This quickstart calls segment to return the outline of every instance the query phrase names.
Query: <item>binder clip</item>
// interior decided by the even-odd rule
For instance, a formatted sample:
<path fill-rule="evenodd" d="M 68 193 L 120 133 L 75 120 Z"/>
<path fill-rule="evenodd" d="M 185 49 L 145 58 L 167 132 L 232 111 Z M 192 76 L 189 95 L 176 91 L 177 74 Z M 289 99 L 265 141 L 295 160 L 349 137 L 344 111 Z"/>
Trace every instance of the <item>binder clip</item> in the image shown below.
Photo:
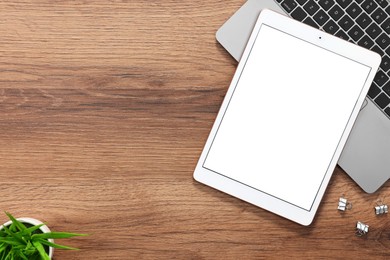
<path fill-rule="evenodd" d="M 369 230 L 369 226 L 359 221 L 358 220 L 356 227 L 356 232 L 355 234 L 360 237 L 361 236 L 365 235 L 367 234 Z"/>
<path fill-rule="evenodd" d="M 377 201 L 377 206 L 375 206 L 375 213 L 376 215 L 380 215 L 388 213 L 388 205 L 383 204 L 380 200 L 378 203 Z"/>
<path fill-rule="evenodd" d="M 338 206 L 338 210 L 341 211 L 346 211 L 348 208 L 348 210 L 352 209 L 352 203 L 348 202 L 347 199 L 346 199 L 342 197 L 339 198 Z"/>

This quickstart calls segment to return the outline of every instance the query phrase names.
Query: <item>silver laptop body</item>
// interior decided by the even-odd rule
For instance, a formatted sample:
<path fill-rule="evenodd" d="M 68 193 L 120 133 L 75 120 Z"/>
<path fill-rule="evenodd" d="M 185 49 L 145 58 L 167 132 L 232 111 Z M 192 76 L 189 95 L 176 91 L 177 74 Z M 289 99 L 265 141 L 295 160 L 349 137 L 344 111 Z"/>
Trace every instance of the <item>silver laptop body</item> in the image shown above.
<path fill-rule="evenodd" d="M 371 99 L 367 97 L 361 111 L 345 146 L 342 154 L 338 162 L 339 166 L 367 193 L 372 193 L 379 189 L 390 177 L 390 118 L 381 110 L 377 106 Z M 219 43 L 238 61 L 239 61 L 256 20 L 259 13 L 262 9 L 267 8 L 285 14 L 287 13 L 273 0 L 248 0 L 217 32 L 216 37 Z"/>

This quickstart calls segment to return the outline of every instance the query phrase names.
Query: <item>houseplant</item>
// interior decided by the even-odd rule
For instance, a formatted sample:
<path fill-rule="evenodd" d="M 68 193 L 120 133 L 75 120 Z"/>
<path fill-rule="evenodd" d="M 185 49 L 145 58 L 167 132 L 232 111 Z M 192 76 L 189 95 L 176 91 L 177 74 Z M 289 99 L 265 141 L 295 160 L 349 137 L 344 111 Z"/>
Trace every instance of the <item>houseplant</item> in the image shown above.
<path fill-rule="evenodd" d="M 51 232 L 46 225 L 41 222 L 40 221 L 28 218 L 21 218 L 15 219 L 10 213 L 5 212 L 8 217 L 11 220 L 1 226 L 0 227 L 0 260 L 21 260 L 19 259 L 28 260 L 50 260 L 53 253 L 53 248 L 66 249 L 75 250 L 76 248 L 55 244 L 53 239 L 69 238 L 76 236 L 85 236 L 85 234 L 81 234 L 62 232 Z"/>

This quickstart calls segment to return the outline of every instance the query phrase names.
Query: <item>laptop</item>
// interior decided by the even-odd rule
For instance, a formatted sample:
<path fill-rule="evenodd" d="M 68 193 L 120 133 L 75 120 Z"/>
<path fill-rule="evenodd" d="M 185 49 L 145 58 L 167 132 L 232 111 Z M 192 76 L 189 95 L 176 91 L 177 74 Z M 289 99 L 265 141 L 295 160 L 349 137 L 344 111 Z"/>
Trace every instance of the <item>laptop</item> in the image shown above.
<path fill-rule="evenodd" d="M 390 40 L 390 4 L 388 0 L 308 0 L 248 0 L 217 32 L 216 36 L 217 40 L 235 59 L 239 61 L 260 11 L 264 9 L 270 9 L 281 13 L 307 24 L 376 52 L 382 56 L 382 62 L 345 146 L 338 162 L 339 166 L 367 193 L 372 193 L 378 190 L 390 177 Z"/>

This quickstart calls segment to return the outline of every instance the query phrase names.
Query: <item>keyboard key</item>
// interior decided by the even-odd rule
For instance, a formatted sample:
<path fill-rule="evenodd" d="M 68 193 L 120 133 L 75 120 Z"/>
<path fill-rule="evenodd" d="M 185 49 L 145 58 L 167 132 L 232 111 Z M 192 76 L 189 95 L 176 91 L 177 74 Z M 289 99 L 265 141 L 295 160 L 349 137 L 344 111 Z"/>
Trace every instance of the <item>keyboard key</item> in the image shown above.
<path fill-rule="evenodd" d="M 304 5 L 304 9 L 310 14 L 308 15 L 314 15 L 316 11 L 320 8 L 317 3 L 314 2 L 314 0 L 310 0 Z"/>
<path fill-rule="evenodd" d="M 384 54 L 383 50 L 376 45 L 372 47 L 371 50 L 377 53 L 381 56 L 385 55 Z"/>
<path fill-rule="evenodd" d="M 371 13 L 376 9 L 378 5 L 372 0 L 367 0 L 363 2 L 362 7 L 366 12 L 370 14 Z"/>
<path fill-rule="evenodd" d="M 295 19 L 299 21 L 303 21 L 304 19 L 307 15 L 305 11 L 300 7 L 297 7 L 291 14 L 291 16 Z"/>
<path fill-rule="evenodd" d="M 379 26 L 374 23 L 373 23 L 366 29 L 366 32 L 372 39 L 376 39 L 382 31 Z"/>
<path fill-rule="evenodd" d="M 386 72 L 390 70 L 390 57 L 385 55 L 385 56 L 382 57 L 382 61 L 380 66 L 382 70 Z"/>
<path fill-rule="evenodd" d="M 370 88 L 368 92 L 368 96 L 372 98 L 373 99 L 381 92 L 380 88 L 374 83 L 373 83 Z"/>
<path fill-rule="evenodd" d="M 390 34 L 390 18 L 388 18 L 381 26 L 386 33 L 389 34 Z"/>
<path fill-rule="evenodd" d="M 338 23 L 344 31 L 347 31 L 353 26 L 354 22 L 348 15 L 345 15 Z"/>
<path fill-rule="evenodd" d="M 364 34 L 364 33 L 356 24 L 348 33 L 348 34 L 354 41 L 358 41 Z"/>
<path fill-rule="evenodd" d="M 340 28 L 333 20 L 329 20 L 323 27 L 324 31 L 325 31 L 331 34 L 335 34 L 339 29 Z"/>
<path fill-rule="evenodd" d="M 359 46 L 369 49 L 374 45 L 374 43 L 366 34 L 358 43 Z"/>
<path fill-rule="evenodd" d="M 379 105 L 379 107 L 383 109 L 384 108 L 390 103 L 390 99 L 385 93 L 381 93 L 374 101 Z"/>
<path fill-rule="evenodd" d="M 331 10 L 330 8 L 329 15 L 336 21 L 338 21 L 344 14 L 344 12 L 339 6 L 335 5 Z"/>
<path fill-rule="evenodd" d="M 380 87 L 384 85 L 389 79 L 389 78 L 383 71 L 379 70 L 375 76 L 374 78 L 374 82 Z"/>
<path fill-rule="evenodd" d="M 388 5 L 388 4 L 387 0 L 376 0 L 376 1 L 382 8 L 386 8 Z"/>
<path fill-rule="evenodd" d="M 354 19 L 362 12 L 362 10 L 356 3 L 352 3 L 346 10 L 349 15 Z"/>
<path fill-rule="evenodd" d="M 281 5 L 284 10 L 289 13 L 291 13 L 293 10 L 297 5 L 297 3 L 293 0 L 287 0 L 283 1 Z"/>
<path fill-rule="evenodd" d="M 305 4 L 308 0 L 296 0 L 301 6 Z"/>
<path fill-rule="evenodd" d="M 387 14 L 389 14 L 390 16 L 390 6 L 388 6 L 385 10 Z"/>
<path fill-rule="evenodd" d="M 389 117 L 390 115 L 390 108 L 388 107 L 384 110 Z"/>
<path fill-rule="evenodd" d="M 386 18 L 388 16 L 382 9 L 378 8 L 371 16 L 378 24 L 381 24 Z"/>
<path fill-rule="evenodd" d="M 326 23 L 329 19 L 329 17 L 322 9 L 318 11 L 314 16 L 315 17 L 313 17 L 316 22 L 321 26 Z"/>
<path fill-rule="evenodd" d="M 318 2 L 321 7 L 325 10 L 327 11 L 328 10 L 334 5 L 334 1 L 332 0 L 319 0 Z"/>
<path fill-rule="evenodd" d="M 311 26 L 316 28 L 318 29 L 319 27 L 314 20 L 309 17 L 308 17 L 302 22 L 304 23 Z"/>
<path fill-rule="evenodd" d="M 351 0 L 336 0 L 337 3 L 344 9 L 353 1 Z"/>
<path fill-rule="evenodd" d="M 376 42 L 380 47 L 384 49 L 388 47 L 390 43 L 390 39 L 388 35 L 384 33 L 382 33 L 378 38 L 376 41 Z"/>
<path fill-rule="evenodd" d="M 346 33 L 341 30 L 339 30 L 335 35 L 340 38 L 344 40 L 349 41 L 350 39 L 350 38 Z"/>
<path fill-rule="evenodd" d="M 364 30 L 372 21 L 372 20 L 366 13 L 362 13 L 357 19 L 356 21 Z"/>
<path fill-rule="evenodd" d="M 390 82 L 387 83 L 387 84 L 382 87 L 382 90 L 387 94 L 390 96 Z"/>

